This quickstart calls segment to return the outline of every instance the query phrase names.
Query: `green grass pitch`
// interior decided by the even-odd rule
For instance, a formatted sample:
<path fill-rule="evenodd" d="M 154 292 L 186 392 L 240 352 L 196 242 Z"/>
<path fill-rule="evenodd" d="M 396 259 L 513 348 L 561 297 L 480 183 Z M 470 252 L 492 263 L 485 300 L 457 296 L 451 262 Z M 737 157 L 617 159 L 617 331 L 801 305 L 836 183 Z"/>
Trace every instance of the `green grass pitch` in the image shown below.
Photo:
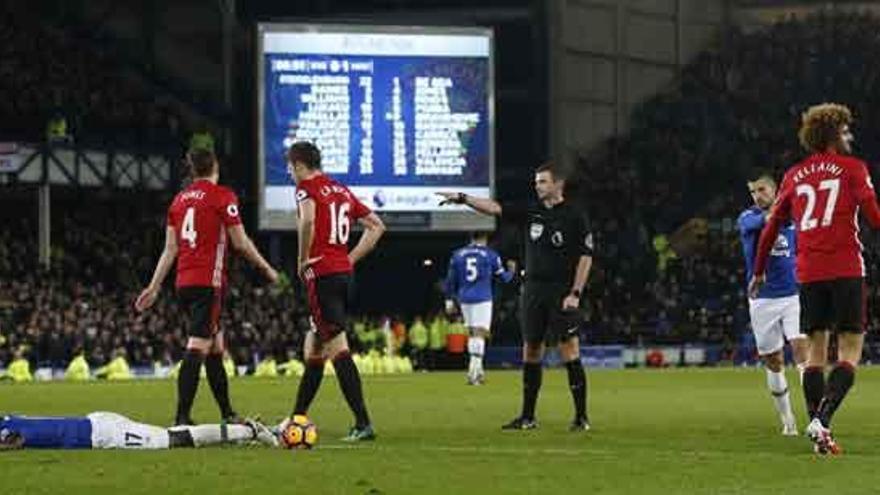
<path fill-rule="evenodd" d="M 250 446 L 149 452 L 95 451 L 25 451 L 0 453 L 0 494 L 141 494 L 190 493 L 202 495 L 287 493 L 392 494 L 580 493 L 585 494 L 851 494 L 880 492 L 878 442 L 880 431 L 878 391 L 880 368 L 859 370 L 853 391 L 835 419 L 835 434 L 846 452 L 839 458 L 817 458 L 805 438 L 784 438 L 765 386 L 764 372 L 754 369 L 625 370 L 588 372 L 593 432 L 573 434 L 566 430 L 572 407 L 563 370 L 546 371 L 538 409 L 540 430 L 527 432 L 502 432 L 499 425 L 512 418 L 519 409 L 520 375 L 515 372 L 490 372 L 486 387 L 466 387 L 463 372 L 365 377 L 366 396 L 379 437 L 375 443 L 347 446 L 339 441 L 350 425 L 350 416 L 334 380 L 327 376 L 311 413 L 321 432 L 316 450 L 290 452 Z M 0 411 L 37 415 L 76 415 L 98 410 L 112 410 L 145 422 L 165 424 L 171 419 L 175 390 L 172 380 L 119 383 L 1 385 Z M 239 412 L 277 421 L 289 411 L 298 381 L 293 379 L 264 380 L 245 378 L 231 382 L 233 400 Z M 216 422 L 217 414 L 206 381 L 202 381 L 193 417 L 202 422 Z M 800 428 L 804 427 L 804 409 L 796 375 L 788 372 Z"/>

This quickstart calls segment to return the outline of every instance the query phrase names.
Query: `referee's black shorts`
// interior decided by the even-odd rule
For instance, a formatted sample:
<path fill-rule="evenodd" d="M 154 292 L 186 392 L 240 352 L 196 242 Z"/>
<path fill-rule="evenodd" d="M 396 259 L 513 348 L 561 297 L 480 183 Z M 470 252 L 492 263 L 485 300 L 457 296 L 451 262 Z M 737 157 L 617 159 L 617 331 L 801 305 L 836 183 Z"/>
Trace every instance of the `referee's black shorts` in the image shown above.
<path fill-rule="evenodd" d="M 523 342 L 531 344 L 555 344 L 578 336 L 579 328 L 583 318 L 580 310 L 562 310 L 563 299 L 569 294 L 569 287 L 560 284 L 533 282 L 527 282 L 523 285 L 520 304 Z"/>
<path fill-rule="evenodd" d="M 187 336 L 210 339 L 219 331 L 219 320 L 222 308 L 222 299 L 223 293 L 222 289 L 205 286 L 187 286 L 178 288 L 177 294 L 179 302 L 189 316 L 191 326 Z"/>
<path fill-rule="evenodd" d="M 800 288 L 800 298 L 802 318 L 802 333 L 810 334 L 816 331 L 830 331 L 848 333 L 861 333 L 865 332 L 867 292 L 864 278 L 842 278 L 824 281 L 811 282 L 802 284 Z"/>

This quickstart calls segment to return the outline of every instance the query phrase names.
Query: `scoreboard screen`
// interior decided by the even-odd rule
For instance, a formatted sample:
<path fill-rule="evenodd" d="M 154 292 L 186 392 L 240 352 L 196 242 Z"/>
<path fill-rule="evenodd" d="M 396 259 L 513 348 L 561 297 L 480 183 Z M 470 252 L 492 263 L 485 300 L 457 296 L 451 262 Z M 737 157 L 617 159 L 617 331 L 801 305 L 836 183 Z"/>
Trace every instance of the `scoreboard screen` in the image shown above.
<path fill-rule="evenodd" d="M 434 192 L 452 190 L 489 198 L 493 192 L 494 161 L 492 30 L 478 28 L 398 27 L 269 23 L 258 25 L 258 66 L 260 226 L 265 229 L 295 229 L 294 185 L 287 172 L 285 153 L 290 144 L 303 139 L 312 142 L 321 150 L 323 171 L 348 186 L 365 204 L 382 215 L 391 228 L 402 230 L 474 230 L 494 227 L 494 220 L 458 206 L 440 208 Z"/>

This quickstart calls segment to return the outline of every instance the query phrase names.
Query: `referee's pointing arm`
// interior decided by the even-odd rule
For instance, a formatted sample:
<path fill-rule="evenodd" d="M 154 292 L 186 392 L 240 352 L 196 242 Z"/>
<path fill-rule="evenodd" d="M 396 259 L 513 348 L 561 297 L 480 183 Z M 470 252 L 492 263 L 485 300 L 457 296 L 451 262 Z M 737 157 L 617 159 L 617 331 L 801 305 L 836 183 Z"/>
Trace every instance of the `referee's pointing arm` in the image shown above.
<path fill-rule="evenodd" d="M 502 216 L 502 206 L 497 202 L 488 198 L 480 198 L 472 196 L 459 192 L 437 192 L 436 194 L 444 198 L 440 203 L 441 206 L 449 204 L 462 204 L 468 206 L 476 211 L 487 215 L 498 216 Z"/>

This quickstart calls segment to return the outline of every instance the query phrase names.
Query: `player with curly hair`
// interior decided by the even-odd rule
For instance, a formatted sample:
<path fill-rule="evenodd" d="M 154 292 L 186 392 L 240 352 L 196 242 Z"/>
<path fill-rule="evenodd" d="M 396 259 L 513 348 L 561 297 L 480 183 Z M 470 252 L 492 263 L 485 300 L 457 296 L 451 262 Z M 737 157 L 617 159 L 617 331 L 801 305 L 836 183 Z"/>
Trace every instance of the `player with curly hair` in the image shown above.
<path fill-rule="evenodd" d="M 782 225 L 791 219 L 796 226 L 798 248 L 796 265 L 798 281 L 801 285 L 802 329 L 810 338 L 809 360 L 803 376 L 804 393 L 811 420 L 807 431 L 814 444 L 814 450 L 821 454 L 838 454 L 842 451 L 831 435 L 831 419 L 852 386 L 863 348 L 866 310 L 865 266 L 859 234 L 858 214 L 862 214 L 873 228 L 880 228 L 880 210 L 868 170 L 864 162 L 852 156 L 851 111 L 845 105 L 827 103 L 811 107 L 803 113 L 799 136 L 801 145 L 812 154 L 786 171 L 778 196 L 759 240 L 750 292 L 755 298 L 764 282 L 769 255 Z M 831 330 L 837 334 L 838 359 L 826 380 L 825 371 L 828 361 L 828 344 Z"/>

